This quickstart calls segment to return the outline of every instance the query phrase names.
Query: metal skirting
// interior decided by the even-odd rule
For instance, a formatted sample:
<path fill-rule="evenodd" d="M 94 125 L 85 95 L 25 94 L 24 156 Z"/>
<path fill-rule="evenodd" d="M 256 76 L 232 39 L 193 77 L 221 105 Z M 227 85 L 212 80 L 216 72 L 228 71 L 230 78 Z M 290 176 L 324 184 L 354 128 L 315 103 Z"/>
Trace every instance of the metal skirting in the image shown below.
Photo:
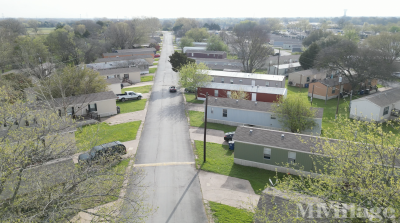
<path fill-rule="evenodd" d="M 312 173 L 310 172 L 297 170 L 285 167 L 273 165 L 262 163 L 254 162 L 252 161 L 235 158 L 234 159 L 234 163 L 240 165 L 254 167 L 262 169 L 284 173 L 287 173 L 295 175 L 303 175 L 303 176 L 307 175 L 311 175 L 313 177 L 317 177 L 321 175 L 314 173 Z"/>

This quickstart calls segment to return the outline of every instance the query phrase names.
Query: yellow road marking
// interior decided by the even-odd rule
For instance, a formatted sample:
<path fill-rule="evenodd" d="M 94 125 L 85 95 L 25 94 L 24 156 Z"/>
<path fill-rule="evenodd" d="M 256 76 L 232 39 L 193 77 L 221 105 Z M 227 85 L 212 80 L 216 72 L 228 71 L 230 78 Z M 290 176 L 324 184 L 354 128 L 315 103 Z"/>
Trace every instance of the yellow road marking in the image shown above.
<path fill-rule="evenodd" d="M 160 166 L 164 166 L 181 165 L 191 165 L 196 163 L 194 162 L 169 162 L 165 163 L 157 163 L 141 164 L 134 164 L 134 167 L 143 167 Z"/>

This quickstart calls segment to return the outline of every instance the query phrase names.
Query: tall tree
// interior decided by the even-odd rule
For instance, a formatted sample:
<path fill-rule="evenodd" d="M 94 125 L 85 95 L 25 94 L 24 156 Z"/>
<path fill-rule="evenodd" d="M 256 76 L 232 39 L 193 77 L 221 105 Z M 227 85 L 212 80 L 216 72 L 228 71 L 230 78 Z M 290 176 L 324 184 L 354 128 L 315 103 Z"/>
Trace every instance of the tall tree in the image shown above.
<path fill-rule="evenodd" d="M 321 39 L 321 38 L 325 38 L 334 34 L 330 31 L 324 31 L 320 29 L 319 29 L 311 32 L 307 37 L 303 39 L 302 43 L 303 45 L 308 47 L 309 46 L 313 43 Z"/>
<path fill-rule="evenodd" d="M 259 20 L 260 25 L 266 25 L 270 31 L 279 31 L 283 29 L 283 25 L 281 24 L 281 20 L 277 18 L 263 18 Z"/>
<path fill-rule="evenodd" d="M 400 57 L 400 33 L 390 33 L 384 32 L 379 35 L 371 36 L 368 37 L 364 42 L 368 47 L 385 52 L 391 55 L 393 61 Z"/>
<path fill-rule="evenodd" d="M 273 54 L 274 50 L 266 45 L 269 41 L 269 32 L 266 28 L 261 26 L 254 22 L 250 21 L 245 21 L 236 25 L 233 31 L 233 35 L 229 37 L 229 45 L 234 53 L 238 55 L 238 56 L 242 62 L 244 71 L 248 73 L 251 73 L 260 68 L 264 66 L 267 60 L 268 56 Z"/>
<path fill-rule="evenodd" d="M 316 110 L 312 109 L 308 101 L 303 99 L 297 95 L 291 95 L 285 98 L 281 96 L 272 106 L 272 111 L 277 115 L 278 119 L 282 124 L 282 126 L 292 132 L 300 133 L 313 127 L 316 126 L 316 123 L 313 118 L 314 118 L 316 114 Z"/>
<path fill-rule="evenodd" d="M 392 55 L 385 52 L 367 47 L 358 47 L 354 42 L 347 40 L 343 40 L 338 43 L 325 48 L 320 51 L 317 57 L 315 66 L 318 68 L 325 68 L 331 71 L 337 72 L 342 76 L 347 78 L 354 89 L 359 84 L 368 80 L 374 79 L 374 78 L 385 81 L 391 80 L 394 78 L 392 74 L 394 70 L 392 59 Z"/>
<path fill-rule="evenodd" d="M 39 22 L 36 20 L 32 20 L 34 19 L 28 21 L 28 23 L 29 27 L 32 28 L 32 29 L 35 33 L 36 34 L 38 33 L 39 27 Z"/>
<path fill-rule="evenodd" d="M 203 40 L 209 38 L 209 35 L 206 28 L 194 28 L 185 33 L 187 37 L 192 39 L 196 42 L 203 42 Z"/>
<path fill-rule="evenodd" d="M 68 31 L 63 28 L 57 29 L 49 34 L 46 38 L 46 43 L 48 47 L 50 52 L 55 56 L 57 60 L 66 63 L 73 63 L 78 66 L 82 60 L 82 52 L 77 46 L 74 40 L 74 33 Z"/>
<path fill-rule="evenodd" d="M 186 37 L 182 37 L 180 40 L 180 44 L 179 45 L 182 50 L 183 53 L 183 48 L 186 47 L 194 46 L 193 45 L 194 40 L 191 38 L 184 36 Z"/>
<path fill-rule="evenodd" d="M 187 57 L 186 54 L 175 51 L 170 57 L 169 55 L 169 62 L 170 62 L 172 66 L 172 70 L 175 72 L 178 72 L 181 68 L 183 66 L 190 63 L 195 63 L 195 60 Z"/>
<path fill-rule="evenodd" d="M 312 69 L 310 68 L 314 67 L 314 62 L 320 50 L 320 48 L 316 43 L 312 43 L 308 49 L 303 52 L 300 56 L 299 61 L 303 69 L 307 70 L 308 69 Z"/>
<path fill-rule="evenodd" d="M 181 87 L 192 89 L 196 89 L 196 99 L 197 97 L 197 92 L 198 88 L 205 87 L 212 79 L 212 78 L 209 74 L 209 69 L 206 65 L 202 63 L 198 64 L 192 62 L 182 66 L 179 71 L 179 83 Z"/>
<path fill-rule="evenodd" d="M 102 92 L 107 91 L 107 83 L 104 78 L 100 76 L 98 72 L 87 67 L 83 65 L 78 66 L 67 66 L 60 71 L 57 72 L 48 78 L 42 79 L 40 82 L 40 88 L 35 92 L 42 92 L 38 97 L 43 100 L 48 100 L 50 96 L 56 98 L 67 97 L 77 95 L 88 94 Z"/>
<path fill-rule="evenodd" d="M 220 37 L 216 35 L 212 35 L 207 41 L 207 50 L 210 51 L 224 51 L 228 52 L 229 50 L 228 46 L 224 43 Z"/>

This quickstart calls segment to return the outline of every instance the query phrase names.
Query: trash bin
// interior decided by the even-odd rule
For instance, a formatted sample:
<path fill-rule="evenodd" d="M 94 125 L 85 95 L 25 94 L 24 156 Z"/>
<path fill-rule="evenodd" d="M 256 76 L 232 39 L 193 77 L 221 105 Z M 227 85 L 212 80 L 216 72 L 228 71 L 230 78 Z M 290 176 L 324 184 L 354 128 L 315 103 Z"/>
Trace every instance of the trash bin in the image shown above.
<path fill-rule="evenodd" d="M 229 141 L 228 144 L 229 144 L 229 148 L 230 150 L 234 150 L 234 141 Z"/>
<path fill-rule="evenodd" d="M 116 107 L 117 111 L 117 114 L 121 113 L 120 112 L 120 107 L 118 106 Z"/>
<path fill-rule="evenodd" d="M 364 94 L 364 90 L 361 90 L 360 93 L 360 95 L 363 95 Z"/>
<path fill-rule="evenodd" d="M 365 92 L 365 94 L 369 94 L 369 89 L 366 89 Z"/>
<path fill-rule="evenodd" d="M 303 86 L 306 88 L 310 87 L 309 86 L 309 83 L 307 83 Z"/>

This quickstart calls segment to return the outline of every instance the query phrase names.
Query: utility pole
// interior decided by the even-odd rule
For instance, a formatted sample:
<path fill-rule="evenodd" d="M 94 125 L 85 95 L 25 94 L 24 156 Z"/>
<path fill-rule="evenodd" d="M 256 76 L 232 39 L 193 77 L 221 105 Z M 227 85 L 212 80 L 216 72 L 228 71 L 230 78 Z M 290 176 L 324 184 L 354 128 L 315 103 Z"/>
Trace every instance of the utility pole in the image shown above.
<path fill-rule="evenodd" d="M 268 73 L 270 73 L 271 60 L 270 59 L 269 64 Z"/>
<path fill-rule="evenodd" d="M 312 107 L 313 96 L 315 84 L 313 84 L 312 94 L 311 99 L 311 105 Z"/>
<path fill-rule="evenodd" d="M 206 163 L 206 139 L 207 123 L 207 116 L 208 110 L 207 112 L 208 102 L 208 93 L 206 93 L 206 97 L 205 112 L 205 118 L 204 133 L 204 142 L 203 140 L 204 149 L 203 154 L 204 152 L 204 163 Z"/>
<path fill-rule="evenodd" d="M 280 54 L 280 50 L 279 48 L 278 59 L 277 71 L 277 75 L 279 75 L 279 66 Z"/>
<path fill-rule="evenodd" d="M 352 94 L 353 90 L 351 90 L 350 93 L 350 99 L 349 108 L 349 112 L 351 112 L 351 106 Z"/>
<path fill-rule="evenodd" d="M 300 77 L 299 92 L 301 91 L 301 87 L 302 75 Z"/>
<path fill-rule="evenodd" d="M 338 110 L 340 97 L 340 93 L 341 87 L 342 77 L 339 77 L 339 93 L 338 97 L 337 106 L 335 117 L 336 120 L 338 115 Z"/>

